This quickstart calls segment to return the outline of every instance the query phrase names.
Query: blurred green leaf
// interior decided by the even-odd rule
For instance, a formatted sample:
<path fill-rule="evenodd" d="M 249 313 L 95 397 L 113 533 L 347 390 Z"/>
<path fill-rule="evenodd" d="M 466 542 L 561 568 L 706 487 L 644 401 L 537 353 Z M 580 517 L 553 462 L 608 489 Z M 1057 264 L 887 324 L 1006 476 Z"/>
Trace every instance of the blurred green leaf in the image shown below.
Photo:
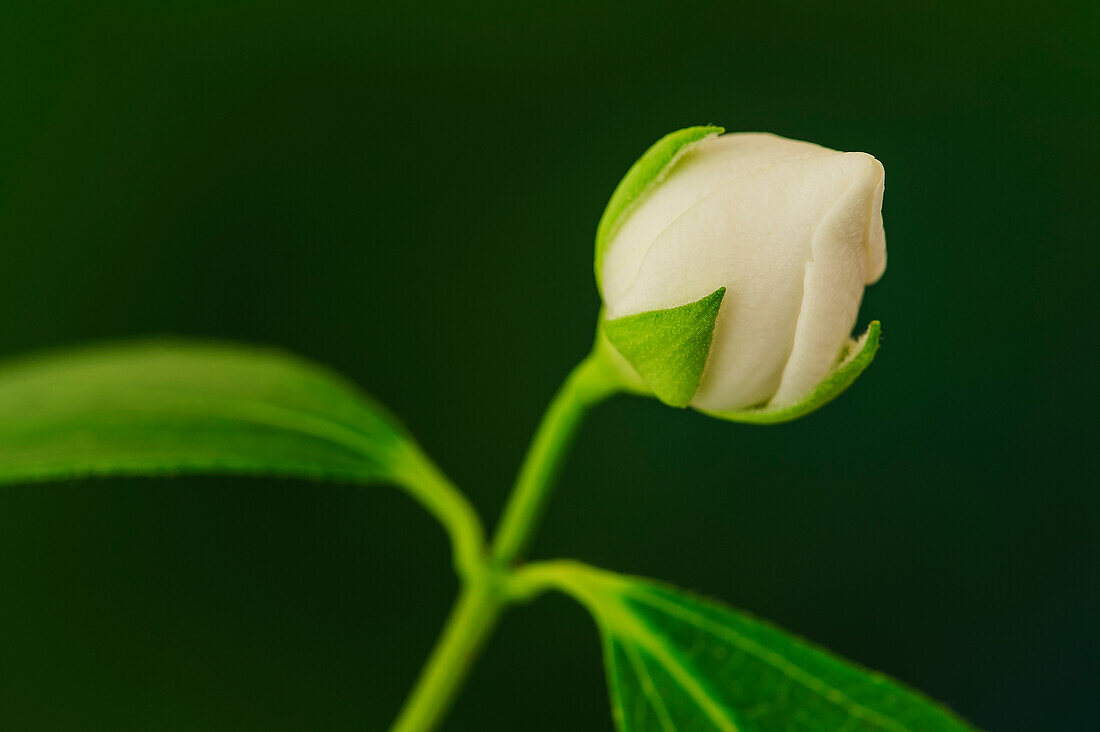
<path fill-rule="evenodd" d="M 624 214 L 647 193 L 652 186 L 660 182 L 673 164 L 692 146 L 710 136 L 722 134 L 725 128 L 714 126 L 694 126 L 669 133 L 652 145 L 631 167 L 615 189 L 598 224 L 595 251 L 595 272 L 598 285 L 602 287 L 600 283 L 603 258 L 610 241 L 616 232 Z"/>
<path fill-rule="evenodd" d="M 776 424 L 794 420 L 819 409 L 843 393 L 871 363 L 879 347 L 881 328 L 879 321 L 871 321 L 867 330 L 858 340 L 849 340 L 846 350 L 832 371 L 804 398 L 794 404 L 777 407 L 768 406 L 724 412 L 699 410 L 706 414 L 730 421 L 757 424 Z"/>
<path fill-rule="evenodd" d="M 154 475 L 188 473 L 249 474 L 401 484 L 445 525 L 469 556 L 480 543 L 480 525 L 464 497 L 443 477 L 394 418 L 350 383 L 318 366 L 280 352 L 237 345 L 170 341 L 151 341 L 69 351 L 26 358 L 0 367 L 0 484 L 99 475 Z"/>
<path fill-rule="evenodd" d="M 8 482 L 96 474 L 216 471 L 368 479 L 393 478 L 396 466 L 407 459 L 408 443 L 400 427 L 379 408 L 338 378 L 298 359 L 269 351 L 224 345 L 151 342 L 86 349 L 27 359 L 0 369 L 0 481 Z"/>
<path fill-rule="evenodd" d="M 617 575 L 570 562 L 548 564 L 540 583 L 564 590 L 582 602 L 596 618 L 602 636 L 614 718 L 621 732 L 820 730 L 843 730 L 847 732 L 929 732 L 973 730 L 949 710 L 881 674 L 865 670 L 770 624 L 723 605 L 648 580 Z"/>

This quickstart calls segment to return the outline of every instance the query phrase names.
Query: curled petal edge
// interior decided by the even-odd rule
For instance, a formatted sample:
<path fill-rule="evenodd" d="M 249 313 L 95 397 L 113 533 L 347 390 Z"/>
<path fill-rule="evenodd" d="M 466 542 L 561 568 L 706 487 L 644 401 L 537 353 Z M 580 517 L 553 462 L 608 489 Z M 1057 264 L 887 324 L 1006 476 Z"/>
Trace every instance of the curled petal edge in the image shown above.
<path fill-rule="evenodd" d="M 872 321 L 864 334 L 857 340 L 849 339 L 845 354 L 829 374 L 808 394 L 796 403 L 777 407 L 766 405 L 754 408 L 722 412 L 718 411 L 698 410 L 705 414 L 729 421 L 765 425 L 785 423 L 802 417 L 822 407 L 844 392 L 871 363 L 879 347 L 881 328 L 880 321 Z"/>

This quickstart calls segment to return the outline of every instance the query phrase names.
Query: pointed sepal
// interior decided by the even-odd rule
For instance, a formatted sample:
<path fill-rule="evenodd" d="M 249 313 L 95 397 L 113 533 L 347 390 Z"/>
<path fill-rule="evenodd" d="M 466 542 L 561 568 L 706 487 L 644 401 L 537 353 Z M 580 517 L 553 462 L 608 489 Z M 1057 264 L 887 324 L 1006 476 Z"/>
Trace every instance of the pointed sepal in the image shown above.
<path fill-rule="evenodd" d="M 721 288 L 697 301 L 673 308 L 650 311 L 606 321 L 603 325 L 605 335 L 610 342 L 637 372 L 645 383 L 662 402 L 675 407 L 686 407 L 698 390 L 712 342 L 715 325 L 726 289 Z"/>

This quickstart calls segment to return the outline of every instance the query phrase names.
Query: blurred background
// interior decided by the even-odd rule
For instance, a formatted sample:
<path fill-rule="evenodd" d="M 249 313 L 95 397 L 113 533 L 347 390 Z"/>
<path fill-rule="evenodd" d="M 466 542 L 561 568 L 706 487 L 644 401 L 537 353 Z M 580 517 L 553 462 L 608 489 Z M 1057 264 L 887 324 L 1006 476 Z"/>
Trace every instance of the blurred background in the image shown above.
<path fill-rule="evenodd" d="M 493 3 L 40 2 L 0 9 L 0 354 L 160 332 L 279 345 L 338 368 L 394 409 L 491 522 L 497 517 L 530 432 L 563 375 L 588 349 L 598 303 L 590 268 L 595 224 L 616 181 L 651 142 L 670 130 L 702 122 L 779 134 L 878 156 L 889 171 L 885 208 L 890 262 L 885 279 L 868 291 L 861 318 L 883 320 L 885 341 L 876 363 L 842 399 L 808 419 L 776 429 L 731 425 L 635 398 L 618 398 L 593 414 L 566 469 L 532 556 L 566 556 L 666 580 L 742 607 L 922 689 L 989 730 L 1094 730 L 1097 637 L 1095 428 L 1100 91 L 1100 6 L 1095 2 Z M 7 729 L 214 730 L 384 729 L 397 710 L 446 615 L 456 588 L 442 531 L 398 490 L 278 480 L 194 479 L 71 482 L 0 490 L 0 725 Z M 585 612 L 564 597 L 546 597 L 507 616 L 447 722 L 446 730 L 611 730 L 597 634 Z"/>

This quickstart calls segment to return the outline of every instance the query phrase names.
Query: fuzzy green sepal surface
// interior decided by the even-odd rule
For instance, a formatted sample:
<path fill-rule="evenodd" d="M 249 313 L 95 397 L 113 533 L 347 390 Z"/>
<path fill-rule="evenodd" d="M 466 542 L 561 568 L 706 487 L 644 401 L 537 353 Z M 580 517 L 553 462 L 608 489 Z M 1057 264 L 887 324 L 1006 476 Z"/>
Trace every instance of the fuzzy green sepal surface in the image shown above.
<path fill-rule="evenodd" d="M 607 339 L 635 369 L 647 385 L 662 402 L 675 407 L 687 406 L 698 389 L 712 342 L 715 324 L 726 289 L 721 288 L 697 301 L 673 308 L 651 311 L 606 321 L 603 326 Z"/>
<path fill-rule="evenodd" d="M 694 126 L 670 133 L 651 146 L 631 167 L 615 189 L 598 224 L 595 251 L 595 271 L 597 283 L 602 291 L 601 276 L 602 262 L 608 245 L 616 232 L 625 213 L 634 205 L 641 200 L 650 189 L 661 181 L 679 158 L 692 146 L 708 137 L 723 134 L 724 128 L 716 126 Z"/>
<path fill-rule="evenodd" d="M 734 608 L 648 579 L 614 574 L 576 563 L 565 563 L 552 572 L 551 583 L 580 601 L 596 619 L 601 634 L 613 716 L 619 732 L 672 732 L 680 729 L 701 732 L 731 732 L 859 730 L 865 732 L 963 732 L 975 729 L 944 707 L 899 682 L 841 658 L 801 638 Z"/>
<path fill-rule="evenodd" d="M 781 407 L 763 407 L 726 412 L 701 411 L 708 415 L 731 421 L 756 424 L 777 424 L 794 420 L 817 410 L 844 392 L 871 363 L 879 347 L 881 328 L 879 321 L 871 321 L 867 330 L 857 341 L 850 341 L 846 352 L 831 373 L 803 399 L 793 404 Z"/>

